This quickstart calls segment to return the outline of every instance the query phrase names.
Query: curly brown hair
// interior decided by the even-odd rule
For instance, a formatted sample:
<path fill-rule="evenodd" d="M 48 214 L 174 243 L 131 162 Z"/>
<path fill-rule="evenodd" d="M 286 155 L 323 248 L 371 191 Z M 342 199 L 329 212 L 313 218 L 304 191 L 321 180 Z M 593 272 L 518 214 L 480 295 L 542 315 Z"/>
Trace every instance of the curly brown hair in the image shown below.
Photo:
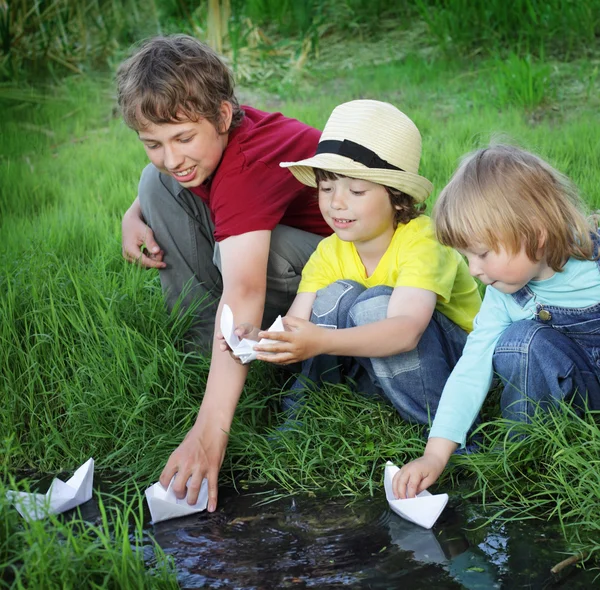
<path fill-rule="evenodd" d="M 188 35 L 157 36 L 143 42 L 133 54 L 120 65 L 116 75 L 118 103 L 126 125 L 137 131 L 142 130 L 146 121 L 155 124 L 175 123 L 187 120 L 196 121 L 203 117 L 211 122 L 220 133 L 226 133 L 241 124 L 244 114 L 234 93 L 234 82 L 232 74 L 219 56 L 208 46 Z M 220 108 L 225 100 L 232 105 L 233 115 L 229 129 L 224 129 Z"/>
<path fill-rule="evenodd" d="M 400 224 L 406 224 L 413 219 L 418 218 L 425 210 L 427 206 L 423 203 L 417 203 L 413 197 L 395 188 L 383 185 L 389 195 L 391 204 L 395 211 L 394 223 L 396 228 Z M 338 174 L 323 169 L 313 168 L 317 185 L 322 181 L 329 180 L 335 180 L 346 176 Z"/>

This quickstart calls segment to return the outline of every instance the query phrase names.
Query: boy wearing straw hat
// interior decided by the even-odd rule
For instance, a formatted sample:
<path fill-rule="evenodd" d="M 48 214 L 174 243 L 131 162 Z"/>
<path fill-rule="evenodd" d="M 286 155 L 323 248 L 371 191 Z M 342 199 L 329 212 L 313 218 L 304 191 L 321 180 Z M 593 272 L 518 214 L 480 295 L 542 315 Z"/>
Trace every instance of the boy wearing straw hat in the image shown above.
<path fill-rule="evenodd" d="M 459 253 L 436 242 L 430 219 L 421 212 L 433 186 L 418 173 L 421 150 L 421 135 L 412 121 L 391 104 L 370 100 L 357 100 L 336 106 L 326 125 L 313 158 L 283 163 L 303 185 L 317 187 L 320 212 L 335 234 L 322 240 L 303 270 L 298 294 L 284 320 L 285 332 L 259 332 L 258 337 L 278 341 L 256 345 L 259 360 L 284 364 L 303 361 L 302 376 L 293 387 L 299 391 L 309 383 L 349 381 L 367 393 L 377 393 L 390 401 L 405 420 L 426 424 L 432 420 L 446 379 L 459 358 L 481 301 L 476 285 Z M 291 395 L 287 402 L 290 409 L 298 398 Z M 248 329 L 240 326 L 238 333 L 242 336 Z"/>

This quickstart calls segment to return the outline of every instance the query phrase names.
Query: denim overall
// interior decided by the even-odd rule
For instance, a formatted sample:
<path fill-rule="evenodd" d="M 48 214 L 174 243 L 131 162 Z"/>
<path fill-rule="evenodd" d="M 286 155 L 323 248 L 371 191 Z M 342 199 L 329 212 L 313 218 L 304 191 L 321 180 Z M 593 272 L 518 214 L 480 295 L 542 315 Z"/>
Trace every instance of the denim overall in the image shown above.
<path fill-rule="evenodd" d="M 501 403 L 502 417 L 528 422 L 539 406 L 546 408 L 557 406 L 560 400 L 571 401 L 577 407 L 583 407 L 585 403 L 589 409 L 600 410 L 600 302 L 586 308 L 566 308 L 536 303 L 535 319 L 515 322 L 502 334 L 496 346 L 493 358 L 494 369 L 504 383 Z M 522 307 L 536 297 L 527 285 L 512 295 L 515 302 Z M 598 236 L 594 234 L 595 254 L 598 249 Z M 600 260 L 596 262 L 600 273 Z"/>
<path fill-rule="evenodd" d="M 303 362 L 301 375 L 292 388 L 296 393 L 283 400 L 283 409 L 293 412 L 295 407 L 302 399 L 301 390 L 323 383 L 345 383 L 355 390 L 365 394 L 381 396 L 390 401 L 405 420 L 426 424 L 433 420 L 445 382 L 462 353 L 468 334 L 444 315 L 436 310 L 418 345 L 414 350 L 387 357 L 375 358 L 320 355 Z M 387 286 L 377 286 L 368 289 L 359 283 L 348 280 L 339 280 L 317 292 L 311 316 L 311 322 L 329 329 L 343 329 L 368 324 L 385 319 L 389 302 L 393 289 Z"/>

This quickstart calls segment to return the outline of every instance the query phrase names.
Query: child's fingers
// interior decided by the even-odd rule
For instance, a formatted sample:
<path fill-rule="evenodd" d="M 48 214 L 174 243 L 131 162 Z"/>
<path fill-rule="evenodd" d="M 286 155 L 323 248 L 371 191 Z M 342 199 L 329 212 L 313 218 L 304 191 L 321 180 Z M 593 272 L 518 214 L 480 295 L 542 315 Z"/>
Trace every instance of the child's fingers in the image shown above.
<path fill-rule="evenodd" d="M 284 365 L 289 364 L 295 362 L 295 359 L 291 353 L 280 353 L 278 354 L 257 354 L 257 360 L 258 360 L 275 364 L 280 364 Z"/>
<path fill-rule="evenodd" d="M 286 342 L 290 342 L 293 336 L 287 332 L 278 332 L 260 331 L 257 336 L 262 339 L 263 338 L 271 340 Z"/>

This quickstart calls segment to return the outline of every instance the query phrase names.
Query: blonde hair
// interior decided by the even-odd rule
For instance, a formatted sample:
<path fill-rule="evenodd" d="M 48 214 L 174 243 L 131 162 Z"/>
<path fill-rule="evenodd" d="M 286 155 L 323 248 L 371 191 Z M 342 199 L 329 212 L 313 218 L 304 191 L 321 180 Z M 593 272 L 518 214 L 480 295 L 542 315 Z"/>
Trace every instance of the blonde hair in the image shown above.
<path fill-rule="evenodd" d="M 546 262 L 553 270 L 560 271 L 569 257 L 585 260 L 594 258 L 594 246 L 590 235 L 591 227 L 585 217 L 584 207 L 575 187 L 566 177 L 536 155 L 510 145 L 495 145 L 472 153 L 466 156 L 446 187 L 442 191 L 434 207 L 432 215 L 438 240 L 445 245 L 464 250 L 475 244 L 481 244 L 497 252 L 501 245 L 509 254 L 517 254 L 523 247 L 529 259 L 537 263 L 537 253 L 541 245 L 544 247 Z"/>

